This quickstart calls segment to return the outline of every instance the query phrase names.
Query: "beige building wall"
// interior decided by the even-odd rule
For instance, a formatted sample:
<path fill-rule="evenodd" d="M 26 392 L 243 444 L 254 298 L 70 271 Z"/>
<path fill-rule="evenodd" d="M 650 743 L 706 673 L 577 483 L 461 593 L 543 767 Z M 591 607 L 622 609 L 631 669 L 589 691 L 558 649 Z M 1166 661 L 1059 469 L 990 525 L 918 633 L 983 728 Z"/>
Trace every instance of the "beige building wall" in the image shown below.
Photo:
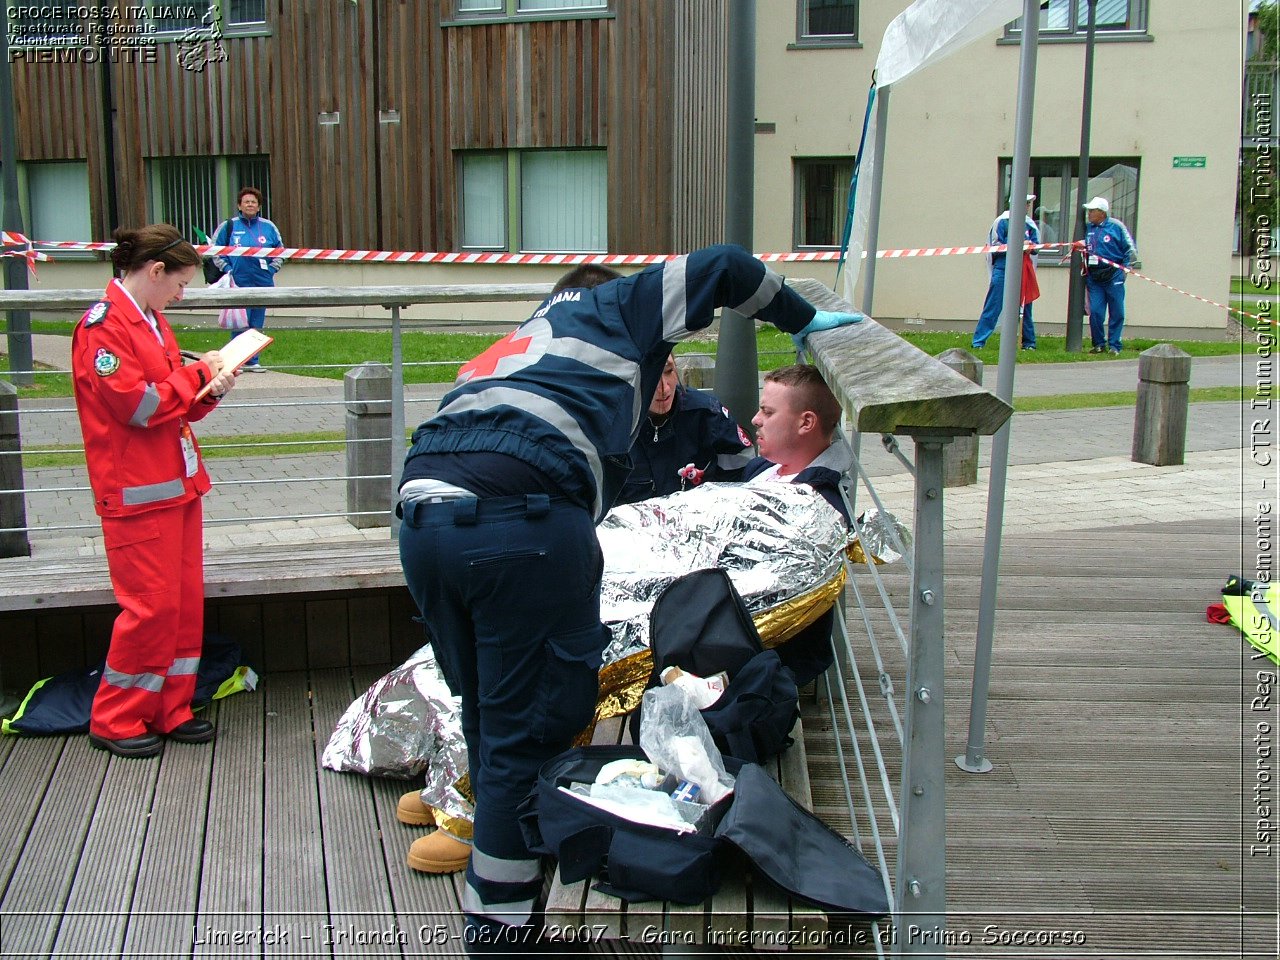
<path fill-rule="evenodd" d="M 1095 156 L 1136 156 L 1141 159 L 1136 239 L 1144 274 L 1225 303 L 1230 277 L 1239 130 L 1242 21 L 1238 4 L 1151 0 L 1146 41 L 1096 43 L 1091 153 Z M 881 249 L 983 243 L 997 208 L 998 158 L 1012 156 L 1019 63 L 1019 46 L 998 43 L 1000 31 L 897 85 L 891 93 L 880 238 Z M 756 250 L 786 250 L 793 244 L 793 156 L 850 155 L 856 150 L 870 77 L 886 25 L 908 4 L 903 0 L 865 0 L 860 6 L 861 49 L 787 49 L 795 40 L 795 3 L 758 3 L 757 120 L 776 124 L 776 134 L 757 134 Z M 977 319 L 988 281 L 982 256 L 880 261 L 876 276 L 874 314 L 881 319 L 920 318 L 969 326 Z M 1040 43 L 1031 152 L 1033 157 L 1078 157 L 1084 43 Z M 1224 312 L 1131 277 L 1127 293 L 1128 330 L 1158 335 L 1172 329 L 1207 337 L 1225 328 Z M 1041 268 L 1036 323 L 1049 330 L 1066 319 L 1067 268 Z M 1204 169 L 1172 169 L 1174 155 L 1206 156 Z M 805 267 L 830 284 L 835 272 Z"/>

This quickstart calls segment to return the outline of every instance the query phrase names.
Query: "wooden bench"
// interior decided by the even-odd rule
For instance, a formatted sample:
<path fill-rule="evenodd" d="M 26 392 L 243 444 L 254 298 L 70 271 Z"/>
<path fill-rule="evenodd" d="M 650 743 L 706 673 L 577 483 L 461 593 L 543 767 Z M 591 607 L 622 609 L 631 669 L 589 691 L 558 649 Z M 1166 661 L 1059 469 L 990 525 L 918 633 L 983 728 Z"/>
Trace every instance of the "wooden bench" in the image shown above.
<path fill-rule="evenodd" d="M 208 549 L 205 559 L 206 633 L 222 632 L 239 642 L 246 660 L 261 672 L 398 663 L 423 644 L 423 630 L 413 619 L 417 612 L 405 586 L 396 543 L 385 539 L 261 545 Z M 43 558 L 0 558 L 0 673 L 7 690 L 22 691 L 41 678 L 97 663 L 104 656 L 117 610 L 104 556 Z"/>
<path fill-rule="evenodd" d="M 549 927 L 573 936 L 580 931 L 592 940 L 625 940 L 635 945 L 661 945 L 664 954 L 679 955 L 683 949 L 710 946 L 765 949 L 823 948 L 829 924 L 825 912 L 791 898 L 774 886 L 758 879 L 744 868 L 744 873 L 726 877 L 722 887 L 711 899 L 698 906 L 659 901 L 628 903 L 593 889 L 593 880 L 564 884 L 557 869 L 549 894 L 545 917 Z M 807 809 L 813 810 L 802 724 L 798 719 L 792 733 L 794 743 L 767 767 L 788 793 Z M 625 725 L 620 718 L 598 725 L 593 743 L 625 743 Z"/>

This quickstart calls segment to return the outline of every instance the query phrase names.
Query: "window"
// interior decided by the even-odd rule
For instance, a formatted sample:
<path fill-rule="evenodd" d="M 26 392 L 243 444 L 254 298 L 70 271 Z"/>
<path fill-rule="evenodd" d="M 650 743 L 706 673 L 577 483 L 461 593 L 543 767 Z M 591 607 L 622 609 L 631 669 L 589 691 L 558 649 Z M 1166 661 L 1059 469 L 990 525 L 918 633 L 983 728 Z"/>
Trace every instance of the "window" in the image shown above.
<path fill-rule="evenodd" d="M 503 152 L 470 152 L 459 154 L 459 223 L 463 250 L 517 250 L 523 252 L 604 252 L 607 248 L 607 155 L 605 150 L 531 150 Z"/>
<path fill-rule="evenodd" d="M 188 3 L 173 3 L 166 0 L 149 0 L 149 6 L 153 8 L 152 22 L 157 31 L 165 33 L 185 31 L 203 26 L 221 25 L 231 27 L 240 27 L 266 24 L 266 0 L 192 0 Z"/>
<path fill-rule="evenodd" d="M 1032 158 L 1030 164 L 1030 189 L 1026 192 L 1036 194 L 1032 215 L 1038 226 L 1043 242 L 1070 241 L 1074 235 L 1077 212 L 1077 157 L 1071 158 Z M 1089 168 L 1089 179 L 1084 195 L 1086 201 L 1096 196 L 1102 196 L 1110 202 L 1110 216 L 1124 222 L 1136 240 L 1137 236 L 1139 170 L 1140 162 L 1137 158 L 1091 157 Z M 1000 160 L 999 177 L 999 194 L 1002 201 L 1008 197 L 1011 173 L 1011 159 Z M 1041 266 L 1055 264 L 1042 258 Z M 1001 211 L 1007 207 L 1002 202 Z"/>
<path fill-rule="evenodd" d="M 24 165 L 27 187 L 29 236 L 33 239 L 51 241 L 90 241 L 96 239 L 92 234 L 88 170 L 87 162 L 32 162 Z"/>
<path fill-rule="evenodd" d="M 858 9 L 856 0 L 797 0 L 797 46 L 845 44 L 857 42 Z"/>
<path fill-rule="evenodd" d="M 505 154 L 477 154 L 464 156 L 462 163 L 461 191 L 462 247 L 470 249 L 503 250 L 507 247 L 508 230 L 506 212 L 507 202 L 507 160 Z"/>
<path fill-rule="evenodd" d="M 535 16 L 543 17 L 585 14 L 596 14 L 608 10 L 608 0 L 456 0 L 456 13 L 461 18 L 495 18 Z"/>
<path fill-rule="evenodd" d="M 1147 25 L 1147 0 L 1096 0 L 1095 29 L 1098 36 L 1146 34 Z M 1041 5 L 1039 30 L 1042 38 L 1056 38 L 1083 37 L 1087 34 L 1088 0 L 1048 0 Z M 1021 22 L 1020 18 L 1006 27 L 1006 38 L 1020 35 Z"/>
<path fill-rule="evenodd" d="M 237 157 L 185 157 L 155 158 L 149 161 L 151 215 L 153 220 L 173 224 L 187 239 L 198 242 L 202 233 L 211 237 L 220 222 L 236 210 L 236 193 L 241 186 L 255 186 L 264 193 L 263 216 L 270 218 L 269 160 L 264 156 Z"/>
<path fill-rule="evenodd" d="M 795 158 L 794 163 L 795 179 L 795 234 L 794 245 L 798 248 L 839 248 L 846 216 L 854 162 L 853 158 Z"/>

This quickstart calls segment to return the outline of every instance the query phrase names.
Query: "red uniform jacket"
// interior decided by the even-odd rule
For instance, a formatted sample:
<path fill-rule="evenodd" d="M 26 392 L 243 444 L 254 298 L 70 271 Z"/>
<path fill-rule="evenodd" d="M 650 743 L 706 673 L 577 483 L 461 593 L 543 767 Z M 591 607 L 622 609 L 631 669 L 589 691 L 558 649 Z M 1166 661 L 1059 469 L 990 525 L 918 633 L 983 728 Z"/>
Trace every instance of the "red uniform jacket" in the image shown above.
<path fill-rule="evenodd" d="M 175 336 L 162 314 L 154 314 L 164 346 L 117 279 L 107 286 L 105 298 L 87 311 L 75 329 L 72 342 L 72 369 L 76 399 L 96 512 L 103 517 L 122 517 L 183 503 L 210 490 L 210 482 L 187 422 L 201 419 L 217 405 L 211 395 L 193 402 L 196 392 L 213 378 L 211 369 L 202 361 L 183 366 Z M 195 456 L 195 471 L 189 476 L 181 442 L 185 430 Z"/>

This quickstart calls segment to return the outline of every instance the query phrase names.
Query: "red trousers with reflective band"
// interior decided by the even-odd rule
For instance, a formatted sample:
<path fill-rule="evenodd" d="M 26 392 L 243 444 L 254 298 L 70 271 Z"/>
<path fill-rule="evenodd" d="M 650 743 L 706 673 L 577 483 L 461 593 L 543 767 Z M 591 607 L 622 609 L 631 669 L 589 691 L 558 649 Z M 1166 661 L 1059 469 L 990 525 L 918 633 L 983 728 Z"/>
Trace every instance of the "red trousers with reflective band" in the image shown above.
<path fill-rule="evenodd" d="M 115 621 L 104 674 L 91 709 L 90 732 L 113 740 L 137 736 L 150 730 L 164 734 L 192 717 L 191 706 L 203 636 L 203 555 L 201 502 L 198 496 L 182 504 L 123 518 L 102 518 L 109 571 L 120 613 Z"/>

